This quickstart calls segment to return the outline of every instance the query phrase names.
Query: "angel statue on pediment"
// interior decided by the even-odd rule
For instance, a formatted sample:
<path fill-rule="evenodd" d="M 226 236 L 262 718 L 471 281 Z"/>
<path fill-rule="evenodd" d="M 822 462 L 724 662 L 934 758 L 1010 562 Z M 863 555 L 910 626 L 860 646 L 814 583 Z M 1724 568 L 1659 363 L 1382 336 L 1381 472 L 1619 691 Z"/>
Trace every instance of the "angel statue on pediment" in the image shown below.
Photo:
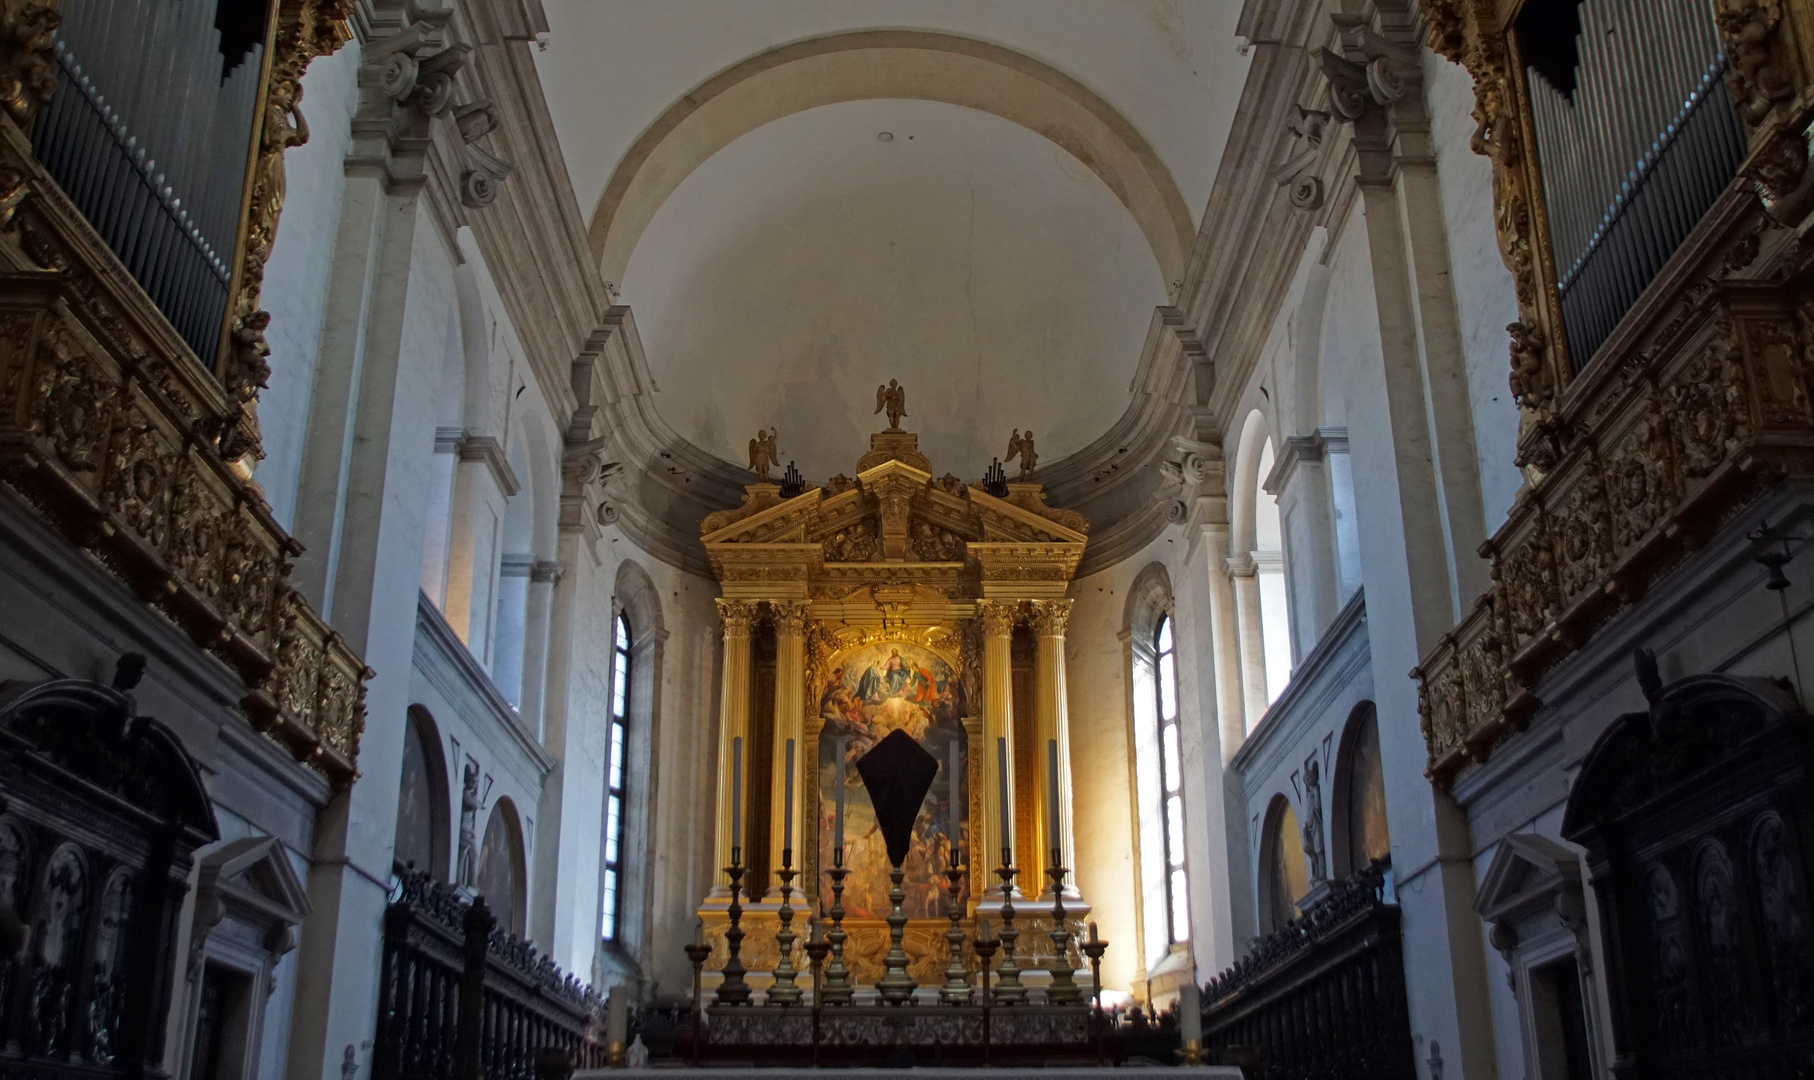
<path fill-rule="evenodd" d="M 770 467 L 778 467 L 778 427 L 774 429 L 759 429 L 758 435 L 749 442 L 750 468 L 757 473 L 759 483 L 770 483 Z"/>
<path fill-rule="evenodd" d="M 906 415 L 905 402 L 905 389 L 899 385 L 897 380 L 891 379 L 886 386 L 878 386 L 875 414 L 880 414 L 886 411 L 889 422 L 889 431 L 900 431 L 900 418 Z"/>
<path fill-rule="evenodd" d="M 1013 433 L 1004 459 L 1011 462 L 1018 456 L 1020 460 L 1019 479 L 1026 480 L 1034 470 L 1037 460 L 1033 432 L 1029 430 L 1023 435 L 1017 427 Z"/>

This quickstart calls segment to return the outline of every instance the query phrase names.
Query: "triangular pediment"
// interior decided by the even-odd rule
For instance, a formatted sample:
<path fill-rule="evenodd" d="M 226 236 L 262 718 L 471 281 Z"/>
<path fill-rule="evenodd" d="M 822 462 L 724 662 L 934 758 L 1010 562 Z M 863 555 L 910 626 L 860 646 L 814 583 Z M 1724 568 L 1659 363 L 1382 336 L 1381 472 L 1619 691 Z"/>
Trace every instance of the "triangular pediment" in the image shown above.
<path fill-rule="evenodd" d="M 1044 589 L 1071 579 L 1087 539 L 1088 521 L 1075 512 L 1046 506 L 1042 487 L 1033 483 L 1005 483 L 998 496 L 949 474 L 936 478 L 912 433 L 890 431 L 874 435 L 854 478 L 841 475 L 786 498 L 780 485 L 765 482 L 747 486 L 741 506 L 709 515 L 701 523 L 703 545 L 721 582 L 737 581 L 739 591 L 754 596 L 771 584 L 797 592 L 818 580 L 859 583 L 904 568 L 920 567 L 941 581 L 978 581 L 1006 575 Z"/>
<path fill-rule="evenodd" d="M 267 836 L 250 836 L 226 842 L 199 858 L 199 891 L 253 910 L 275 922 L 297 925 L 307 917 L 312 909 L 306 890 L 290 862 L 288 854 L 279 838 Z"/>
<path fill-rule="evenodd" d="M 1555 894 L 1566 888 L 1579 888 L 1580 874 L 1579 856 L 1559 842 L 1536 834 L 1523 833 L 1507 836 L 1497 846 L 1482 879 L 1475 903 L 1476 911 L 1491 922 L 1523 910 L 1552 902 Z"/>

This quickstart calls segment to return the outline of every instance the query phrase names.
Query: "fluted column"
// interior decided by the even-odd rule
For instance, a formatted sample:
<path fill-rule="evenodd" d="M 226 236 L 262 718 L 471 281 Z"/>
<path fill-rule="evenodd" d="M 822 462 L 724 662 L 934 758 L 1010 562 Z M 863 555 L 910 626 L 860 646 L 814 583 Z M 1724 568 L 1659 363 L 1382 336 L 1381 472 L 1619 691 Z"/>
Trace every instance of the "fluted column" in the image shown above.
<path fill-rule="evenodd" d="M 1035 666 L 1035 729 L 1037 733 L 1037 801 L 1033 817 L 1038 843 L 1032 846 L 1038 860 L 1024 856 L 1022 864 L 1045 874 L 1056 841 L 1050 834 L 1050 800 L 1056 795 L 1061 833 L 1056 840 L 1063 867 L 1076 868 L 1076 859 L 1068 728 L 1068 698 L 1066 684 L 1065 635 L 1073 601 L 1066 599 L 1032 601 L 1033 624 L 1037 647 Z M 1058 764 L 1056 779 L 1051 775 L 1049 743 L 1056 741 Z M 1055 794 L 1050 788 L 1055 779 L 1057 786 Z"/>
<path fill-rule="evenodd" d="M 770 846 L 771 892 L 778 886 L 771 871 L 781 868 L 787 818 L 791 815 L 795 866 L 801 862 L 804 812 L 808 789 L 804 781 L 808 752 L 804 742 L 806 603 L 798 601 L 771 602 L 776 636 L 776 671 L 769 848 Z M 793 803 L 790 811 L 786 803 L 786 745 L 791 738 L 795 746 Z"/>
<path fill-rule="evenodd" d="M 731 864 L 733 801 L 733 740 L 742 740 L 741 768 L 744 785 L 742 815 L 747 824 L 749 760 L 748 737 L 752 605 L 742 601 L 717 599 L 717 605 L 723 628 L 719 750 L 713 896 L 729 892 L 718 871 Z"/>
<path fill-rule="evenodd" d="M 978 839 L 978 854 L 984 858 L 986 867 L 999 865 L 1004 820 L 1011 844 L 1019 845 L 1014 838 L 1014 748 L 1012 702 L 1012 635 L 1017 603 L 984 600 L 977 603 L 978 616 L 982 621 L 984 640 L 983 719 L 984 723 L 983 830 Z M 1006 747 L 1007 781 L 1005 805 L 1001 783 L 1000 749 Z M 1017 852 L 1023 859 L 1027 853 Z"/>

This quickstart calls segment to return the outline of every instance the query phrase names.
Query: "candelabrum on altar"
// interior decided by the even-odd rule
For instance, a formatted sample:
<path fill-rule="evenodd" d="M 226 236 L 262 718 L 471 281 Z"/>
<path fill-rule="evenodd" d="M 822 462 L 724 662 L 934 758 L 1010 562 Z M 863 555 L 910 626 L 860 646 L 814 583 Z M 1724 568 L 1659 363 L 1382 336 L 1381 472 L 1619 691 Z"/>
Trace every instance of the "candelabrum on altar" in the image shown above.
<path fill-rule="evenodd" d="M 730 881 L 729 904 L 727 908 L 728 925 L 725 935 L 728 957 L 722 972 L 723 980 L 715 992 L 714 1004 L 729 1006 L 748 1005 L 752 990 L 744 979 L 746 970 L 740 958 L 741 944 L 745 935 L 740 926 L 742 911 L 740 900 L 741 883 L 745 870 L 741 862 L 741 847 L 732 847 L 732 864 L 724 869 Z"/>
<path fill-rule="evenodd" d="M 942 1003 L 949 1005 L 965 1005 L 970 1001 L 971 991 L 962 954 L 965 935 L 961 926 L 963 907 L 960 898 L 960 891 L 966 868 L 957 864 L 956 856 L 945 872 L 949 883 L 950 909 L 948 913 L 950 926 L 945 935 L 948 945 L 949 959 L 945 974 L 946 980 L 940 994 Z"/>
<path fill-rule="evenodd" d="M 767 995 L 768 1003 L 784 1006 L 796 1004 L 801 1000 L 802 993 L 796 983 L 797 972 L 792 963 L 793 946 L 796 936 L 791 930 L 793 914 L 790 901 L 793 880 L 798 873 L 792 868 L 792 847 L 783 850 L 783 867 L 774 873 L 779 882 L 780 906 L 777 913 L 778 929 L 776 936 L 779 959 L 773 974 L 773 983 Z"/>
<path fill-rule="evenodd" d="M 1014 962 L 1014 949 L 1020 933 L 1014 927 L 1015 910 L 1012 903 L 1013 881 L 1018 871 L 1012 864 L 1012 851 L 1004 847 L 1002 854 L 1003 864 L 994 871 L 1001 880 L 1002 898 L 1000 912 L 1002 927 L 999 936 L 1002 958 L 997 974 L 996 1000 L 999 1004 L 1011 1006 L 1025 1004 L 1027 996 L 1026 989 L 1019 979 L 1020 969 Z"/>
<path fill-rule="evenodd" d="M 1047 872 L 1050 878 L 1053 897 L 1051 939 L 1055 956 L 1050 970 L 1051 982 L 1047 992 L 1047 1002 L 1056 1005 L 1074 1004 L 1080 1001 L 1080 993 L 1075 981 L 1069 957 L 1070 934 L 1065 923 L 1066 912 L 1063 903 L 1064 880 L 1068 869 L 1059 863 L 1063 852 L 1054 847 Z"/>
<path fill-rule="evenodd" d="M 893 863 L 889 873 L 891 885 L 889 895 L 891 908 L 886 920 L 889 927 L 890 947 L 884 959 L 885 974 L 877 981 L 877 991 L 884 1002 L 897 1006 L 911 1003 L 917 985 L 907 972 L 909 961 L 903 947 L 904 928 L 908 920 L 903 907 L 904 894 L 902 886 L 904 872 L 900 863 Z"/>
<path fill-rule="evenodd" d="M 815 977 L 814 988 L 815 1001 L 834 1006 L 850 1005 L 853 1000 L 853 987 L 843 957 L 843 950 L 847 935 L 841 926 L 846 913 L 841 903 L 845 879 L 850 872 L 843 864 L 843 850 L 834 850 L 834 865 L 827 873 L 832 882 L 833 902 L 830 912 L 832 927 L 826 936 L 830 947 L 823 990 Z"/>

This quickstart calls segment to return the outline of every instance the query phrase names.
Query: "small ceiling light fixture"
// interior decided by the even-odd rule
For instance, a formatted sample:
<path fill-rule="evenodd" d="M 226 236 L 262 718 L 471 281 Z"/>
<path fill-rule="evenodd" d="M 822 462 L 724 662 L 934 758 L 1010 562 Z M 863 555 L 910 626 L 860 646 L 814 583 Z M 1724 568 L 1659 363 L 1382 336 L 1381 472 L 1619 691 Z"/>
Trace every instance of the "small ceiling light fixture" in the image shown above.
<path fill-rule="evenodd" d="M 877 139 L 882 142 L 891 142 L 894 138 L 893 133 L 888 131 L 882 131 L 877 134 Z"/>

